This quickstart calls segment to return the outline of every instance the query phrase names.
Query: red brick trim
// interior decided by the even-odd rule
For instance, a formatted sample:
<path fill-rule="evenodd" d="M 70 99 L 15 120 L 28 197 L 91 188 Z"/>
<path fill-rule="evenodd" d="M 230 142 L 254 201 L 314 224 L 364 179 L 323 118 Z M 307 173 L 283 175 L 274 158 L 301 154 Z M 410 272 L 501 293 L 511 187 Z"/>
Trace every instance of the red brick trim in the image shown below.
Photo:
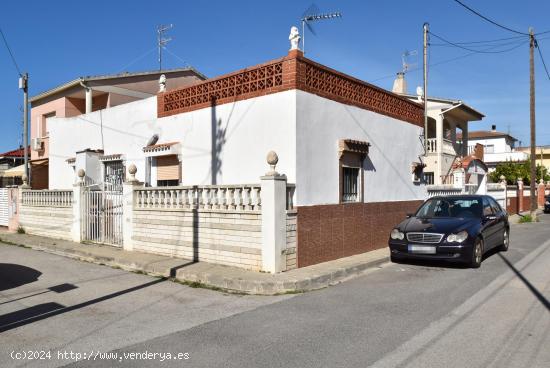
<path fill-rule="evenodd" d="M 359 107 L 423 127 L 423 110 L 422 106 L 403 97 L 304 58 L 301 52 L 295 50 L 289 52 L 288 56 L 249 68 L 197 83 L 177 90 L 157 94 L 158 117 L 163 117 L 208 107 L 212 106 L 212 100 L 218 105 L 280 92 L 293 89 L 298 89 L 324 97 L 342 103 Z"/>
<path fill-rule="evenodd" d="M 391 229 L 405 218 L 407 213 L 414 212 L 423 201 L 397 201 L 395 202 L 357 203 L 327 205 L 301 206 L 297 207 L 297 267 L 303 267 L 365 252 L 386 247 Z"/>

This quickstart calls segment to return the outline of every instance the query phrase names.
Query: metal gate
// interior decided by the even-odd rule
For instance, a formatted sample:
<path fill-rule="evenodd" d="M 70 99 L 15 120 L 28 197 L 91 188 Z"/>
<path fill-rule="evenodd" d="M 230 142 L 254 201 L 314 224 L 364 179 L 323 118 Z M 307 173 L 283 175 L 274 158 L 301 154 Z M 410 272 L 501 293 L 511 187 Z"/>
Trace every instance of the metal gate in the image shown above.
<path fill-rule="evenodd" d="M 4 188 L 0 188 L 0 226 L 8 226 L 9 220 L 9 216 L 8 197 L 8 189 Z"/>
<path fill-rule="evenodd" d="M 123 242 L 123 207 L 122 192 L 118 191 L 112 191 L 94 190 L 87 188 L 82 192 L 82 206 L 81 227 L 83 234 L 83 240 L 98 243 L 107 244 L 115 246 L 122 246 Z"/>

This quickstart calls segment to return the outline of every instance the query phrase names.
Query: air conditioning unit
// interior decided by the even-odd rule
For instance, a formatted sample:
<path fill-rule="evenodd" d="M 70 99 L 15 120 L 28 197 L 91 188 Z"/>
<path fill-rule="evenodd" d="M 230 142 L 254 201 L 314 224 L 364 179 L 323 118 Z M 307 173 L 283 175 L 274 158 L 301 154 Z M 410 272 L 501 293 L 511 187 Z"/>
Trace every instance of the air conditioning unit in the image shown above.
<path fill-rule="evenodd" d="M 39 151 L 43 149 L 43 142 L 41 138 L 34 138 L 32 139 L 31 140 L 31 144 L 32 150 L 37 151 Z"/>

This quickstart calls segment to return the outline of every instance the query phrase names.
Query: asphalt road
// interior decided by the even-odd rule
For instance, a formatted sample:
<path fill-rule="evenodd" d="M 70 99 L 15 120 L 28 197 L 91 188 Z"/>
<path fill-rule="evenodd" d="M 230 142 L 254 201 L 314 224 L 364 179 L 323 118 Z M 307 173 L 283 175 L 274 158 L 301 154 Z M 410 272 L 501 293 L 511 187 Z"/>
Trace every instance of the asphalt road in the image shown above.
<path fill-rule="evenodd" d="M 485 259 L 480 269 L 463 268 L 440 263 L 387 264 L 360 277 L 324 290 L 286 297 L 249 297 L 229 296 L 205 290 L 195 290 L 179 285 L 163 282 L 28 324 L 0 333 L 0 366 L 13 365 L 7 354 L 10 350 L 42 346 L 69 347 L 75 351 L 110 351 L 112 360 L 81 361 L 71 364 L 76 367 L 101 366 L 148 367 L 152 366 L 227 367 L 432 367 L 550 367 L 550 355 L 550 216 L 542 216 L 542 223 L 517 225 L 511 230 L 511 249 L 506 253 L 493 253 Z M 60 277 L 44 284 L 41 276 L 39 281 L 0 292 L 0 314 L 6 314 L 4 300 L 26 295 L 32 290 L 20 290 L 32 286 L 40 293 L 46 285 L 72 279 L 64 274 L 76 263 L 76 268 L 90 270 L 72 282 L 80 288 L 57 294 L 47 293 L 40 297 L 68 306 L 83 298 L 76 295 L 71 300 L 60 300 L 82 289 L 90 289 L 86 283 L 94 283 L 97 297 L 105 294 L 107 288 L 122 290 L 155 280 L 148 277 L 81 263 L 24 249 L 10 248 L 19 264 L 38 267 L 45 262 L 41 257 L 53 257 L 59 264 L 56 270 Z M 14 311 L 37 303 L 31 298 L 9 303 Z M 168 353 L 181 359 L 160 361 L 164 356 L 157 355 L 154 361 L 144 353 Z M 26 252 L 27 258 L 17 258 L 17 252 Z M 156 297 L 146 304 L 147 293 Z M 6 247 L 0 247 L 2 263 Z M 137 295 L 144 305 L 140 307 L 135 300 Z M 120 286 L 118 280 L 133 279 Z M 105 281 L 91 280 L 107 276 Z"/>

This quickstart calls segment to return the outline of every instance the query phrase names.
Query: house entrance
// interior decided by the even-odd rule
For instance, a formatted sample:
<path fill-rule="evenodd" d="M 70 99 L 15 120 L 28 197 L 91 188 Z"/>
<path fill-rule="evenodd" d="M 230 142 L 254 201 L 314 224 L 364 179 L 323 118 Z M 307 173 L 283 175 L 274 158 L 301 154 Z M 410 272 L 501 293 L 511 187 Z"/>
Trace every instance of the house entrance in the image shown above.
<path fill-rule="evenodd" d="M 121 247 L 123 244 L 123 206 L 122 191 L 95 190 L 91 187 L 83 188 L 82 197 L 82 212 L 81 221 L 82 237 L 84 241 L 111 245 Z"/>

